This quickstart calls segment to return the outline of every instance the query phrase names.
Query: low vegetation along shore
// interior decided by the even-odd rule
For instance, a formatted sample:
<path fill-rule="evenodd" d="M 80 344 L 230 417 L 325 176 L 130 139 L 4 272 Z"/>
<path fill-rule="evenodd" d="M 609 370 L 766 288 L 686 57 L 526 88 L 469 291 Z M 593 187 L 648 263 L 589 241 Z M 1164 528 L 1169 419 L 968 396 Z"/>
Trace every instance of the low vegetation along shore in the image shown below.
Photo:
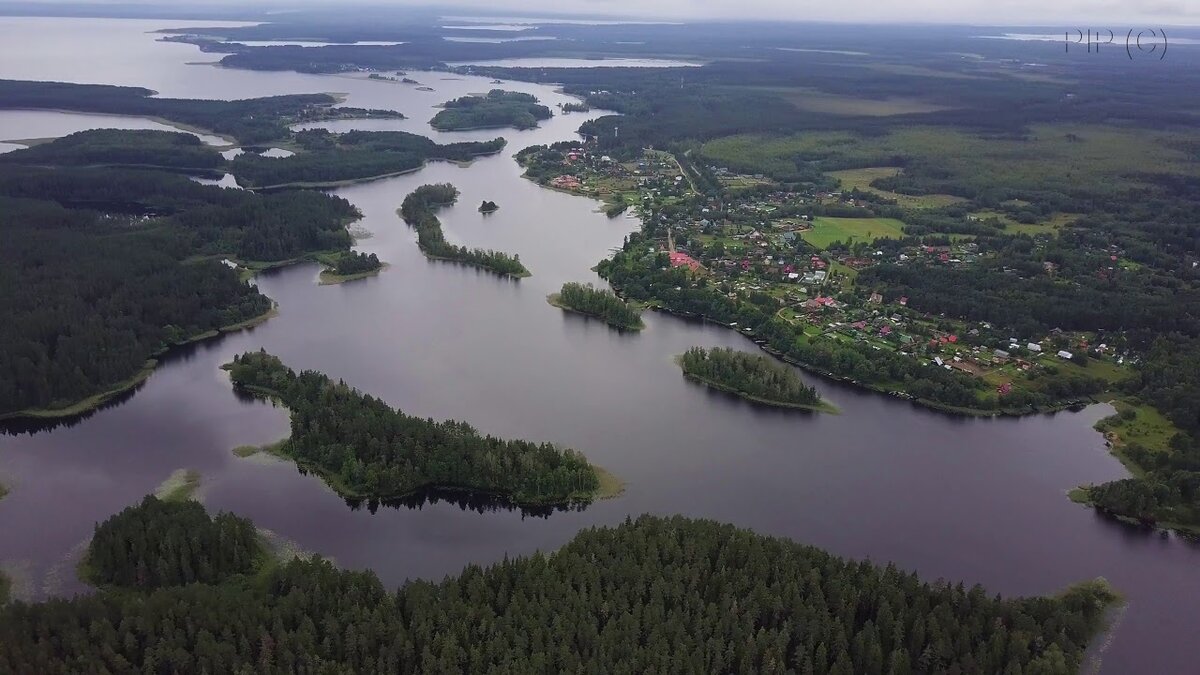
<path fill-rule="evenodd" d="M 236 387 L 275 399 L 290 409 L 292 436 L 269 450 L 319 475 L 342 496 L 363 499 L 399 499 L 431 489 L 459 491 L 493 496 L 519 507 L 557 506 L 590 501 L 619 493 L 620 485 L 576 452 L 549 444 L 482 436 L 466 422 L 450 421 L 440 422 L 409 416 L 381 401 L 313 371 L 294 372 L 274 356 L 261 352 L 243 354 L 226 366 Z M 235 450 L 241 456 L 253 454 L 248 447 Z"/>
<path fill-rule="evenodd" d="M 766 356 L 738 351 L 728 348 L 714 348 L 710 350 L 694 346 L 676 359 L 686 377 L 709 387 L 730 393 L 754 402 L 777 407 L 836 412 L 836 408 L 821 399 L 815 388 L 805 385 L 794 369 Z"/>
<path fill-rule="evenodd" d="M 551 294 L 546 298 L 550 304 L 561 309 L 598 319 L 619 330 L 640 331 L 645 327 L 637 308 L 618 297 L 611 291 L 606 289 L 597 289 L 593 285 L 569 282 L 564 284 L 558 293 Z"/>
<path fill-rule="evenodd" d="M 419 247 L 426 256 L 433 259 L 453 261 L 481 268 L 505 276 L 516 278 L 529 277 L 530 273 L 521 262 L 519 255 L 512 255 L 498 251 L 457 246 L 446 241 L 435 211 L 440 207 L 452 204 L 458 199 L 458 189 L 449 184 L 428 184 L 419 187 L 406 197 L 397 213 L 408 224 L 417 230 Z"/>
<path fill-rule="evenodd" d="M 376 275 L 386 266 L 374 253 L 368 254 L 360 252 L 351 252 L 347 251 L 322 261 L 326 268 L 320 273 L 320 284 L 325 285 L 337 284 L 365 278 Z"/>
<path fill-rule="evenodd" d="M 36 604 L 14 603 L 0 611 L 0 672 L 56 674 L 78 672 L 80 663 L 105 672 L 151 671 L 169 659 L 173 671 L 219 673 L 311 670 L 315 672 L 473 673 L 494 670 L 497 663 L 516 663 L 520 672 L 652 672 L 671 662 L 670 672 L 699 672 L 906 673 L 922 672 L 1065 673 L 1078 671 L 1088 642 L 1103 629 L 1106 614 L 1120 599 L 1103 580 L 1080 583 L 1052 597 L 1002 598 L 977 587 L 927 582 L 893 567 L 836 558 L 815 548 L 710 521 L 643 516 L 616 526 L 583 530 L 557 552 L 508 559 L 485 568 L 473 566 L 438 583 L 412 580 L 393 592 L 371 572 L 340 570 L 318 556 L 285 560 L 270 554 L 251 521 L 228 513 L 211 516 L 196 502 L 164 502 L 151 496 L 100 524 L 85 554 L 87 577 L 101 588 L 96 593 Z M 555 645 L 553 658 L 541 645 Z"/>

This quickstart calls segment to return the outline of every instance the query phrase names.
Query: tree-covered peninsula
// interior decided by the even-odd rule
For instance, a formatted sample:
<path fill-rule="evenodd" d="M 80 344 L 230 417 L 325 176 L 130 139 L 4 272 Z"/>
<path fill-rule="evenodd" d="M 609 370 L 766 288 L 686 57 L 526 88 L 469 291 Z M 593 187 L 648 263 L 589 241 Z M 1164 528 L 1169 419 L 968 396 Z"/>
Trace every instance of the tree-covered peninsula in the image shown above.
<path fill-rule="evenodd" d="M 708 521 L 643 516 L 615 527 L 584 530 L 557 552 L 504 560 L 485 568 L 473 565 L 441 582 L 413 581 L 391 593 L 372 572 L 342 571 L 319 558 L 267 563 L 258 573 L 195 579 L 170 573 L 163 581 L 36 604 L 18 602 L 0 610 L 0 672 L 56 674 L 93 670 L 111 672 L 602 673 L 987 673 L 1064 674 L 1078 671 L 1087 642 L 1102 628 L 1105 611 L 1118 599 L 1102 580 L 1078 585 L 1055 597 L 1004 599 L 976 587 L 927 582 L 893 567 L 844 560 L 810 547 Z M 238 518 L 239 536 L 217 540 L 200 554 L 169 546 L 172 535 L 204 520 L 197 506 L 156 513 L 153 520 L 167 536 L 141 530 L 141 521 L 120 539 L 148 544 L 124 551 L 114 565 L 118 578 L 138 580 L 138 569 L 205 564 L 205 556 L 233 561 L 246 554 L 245 522 Z"/>
<path fill-rule="evenodd" d="M 292 140 L 298 151 L 289 157 L 267 157 L 250 153 L 239 155 L 229 165 L 228 170 L 235 175 L 241 185 L 257 188 L 294 185 L 309 187 L 321 187 L 415 171 L 430 160 L 466 162 L 476 157 L 499 152 L 505 145 L 504 139 L 499 138 L 484 142 L 465 142 L 438 144 L 423 136 L 397 131 L 376 132 L 352 131 L 338 134 L 322 129 L 314 129 L 294 133 Z"/>
<path fill-rule="evenodd" d="M 409 416 L 372 397 L 314 371 L 294 372 L 274 356 L 261 352 L 239 355 L 228 367 L 234 386 L 279 400 L 291 413 L 291 437 L 274 451 L 323 477 L 338 493 L 350 498 L 379 499 L 403 498 L 428 490 L 459 490 L 499 497 L 518 506 L 562 505 L 603 496 L 600 472 L 577 452 L 548 444 L 483 436 L 467 423 L 452 420 L 443 422 Z"/>
<path fill-rule="evenodd" d="M 637 331 L 644 328 L 644 323 L 641 318 L 640 311 L 607 289 L 598 289 L 591 284 L 583 284 L 575 282 L 568 282 L 563 284 L 559 292 L 549 295 L 547 299 L 549 303 L 564 310 L 599 319 L 612 327 L 622 330 Z"/>
<path fill-rule="evenodd" d="M 551 118 L 553 112 L 546 106 L 539 104 L 537 98 L 530 94 L 494 89 L 483 95 L 468 95 L 444 103 L 442 109 L 429 121 L 432 127 L 441 131 L 453 131 L 490 128 L 513 127 L 519 129 L 531 129 L 536 127 L 539 121 Z"/>
<path fill-rule="evenodd" d="M 179 175 L 156 171 L 98 168 L 52 168 L 0 165 L 0 315 L 6 317 L 0 328 L 0 417 L 24 415 L 51 416 L 81 414 L 147 377 L 155 357 L 174 345 L 232 330 L 266 316 L 273 304 L 221 258 L 275 266 L 321 251 L 348 250 L 351 241 L 344 225 L 358 213 L 346 200 L 314 192 L 261 194 L 201 185 Z"/>
<path fill-rule="evenodd" d="M 327 268 L 320 273 L 321 284 L 335 284 L 364 278 L 375 275 L 385 266 L 373 252 L 369 254 L 361 252 L 345 251 L 332 256 L 324 257 L 322 261 Z"/>
<path fill-rule="evenodd" d="M 528 277 L 530 273 L 521 262 L 519 255 L 510 255 L 503 252 L 478 248 L 470 249 L 464 246 L 457 246 L 446 241 L 436 211 L 439 207 L 455 203 L 459 191 L 451 184 L 428 184 L 419 187 L 406 196 L 398 213 L 404 221 L 417 231 L 419 248 L 427 257 L 463 263 L 515 278 Z"/>
<path fill-rule="evenodd" d="M 44 143 L 0 155 L 0 163 L 57 166 L 94 166 L 157 167 L 173 169 L 215 170 L 224 166 L 225 160 L 212 146 L 205 145 L 196 135 L 190 133 L 147 130 L 95 129 L 75 133 Z"/>
<path fill-rule="evenodd" d="M 779 407 L 826 410 L 833 409 L 824 403 L 815 389 L 805 384 L 794 369 L 769 357 L 720 347 L 711 349 L 692 347 L 676 359 L 686 377 L 718 390 L 729 392 L 751 401 Z"/>

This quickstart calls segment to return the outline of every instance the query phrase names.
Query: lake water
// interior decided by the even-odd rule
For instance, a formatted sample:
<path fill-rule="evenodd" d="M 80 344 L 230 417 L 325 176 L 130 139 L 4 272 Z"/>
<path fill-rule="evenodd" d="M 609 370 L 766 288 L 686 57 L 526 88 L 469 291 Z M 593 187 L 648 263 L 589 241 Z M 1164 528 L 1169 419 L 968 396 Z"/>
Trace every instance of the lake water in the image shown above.
<path fill-rule="evenodd" d="M 147 31 L 179 23 L 3 18 L 0 32 L 0 76 L 141 85 L 175 96 L 238 98 L 283 93 L 344 92 L 352 106 L 400 109 L 409 120 L 334 121 L 329 128 L 399 129 L 423 133 L 442 142 L 506 136 L 506 151 L 464 167 L 436 162 L 413 174 L 336 190 L 364 211 L 358 247 L 392 264 L 377 277 L 337 286 L 318 286 L 316 265 L 302 265 L 262 275 L 256 283 L 279 304 L 279 315 L 258 328 L 176 353 L 128 399 L 75 423 L 35 433 L 0 436 L 0 479 L 13 489 L 0 503 L 0 562 L 33 597 L 81 591 L 72 569 L 96 522 L 141 498 L 179 467 L 202 473 L 201 499 L 213 510 L 231 510 L 347 568 L 375 570 L 387 584 L 454 574 L 465 565 L 561 546 L 580 529 L 647 512 L 714 518 L 877 562 L 894 561 L 927 577 L 977 582 L 1004 594 L 1050 594 L 1076 581 L 1104 575 L 1130 602 L 1102 659 L 1106 673 L 1194 673 L 1191 639 L 1200 625 L 1200 548 L 1185 541 L 1114 524 L 1066 500 L 1068 488 L 1125 475 L 1092 427 L 1109 407 L 1015 420 L 963 420 L 923 410 L 903 401 L 808 377 L 842 412 L 836 416 L 765 410 L 685 382 L 671 358 L 693 345 L 754 348 L 736 332 L 650 313 L 644 333 L 628 336 L 549 306 L 544 297 L 566 281 L 599 281 L 589 269 L 637 225 L 631 218 L 606 219 L 589 200 L 539 188 L 523 178 L 511 155 L 525 145 L 567 139 L 589 114 L 559 115 L 530 131 L 435 132 L 427 126 L 437 103 L 492 88 L 489 79 L 413 73 L 437 92 L 358 77 L 260 73 L 186 64 L 202 57 L 193 46 L 157 42 Z M 235 458 L 232 447 L 273 441 L 288 433 L 284 412 L 235 394 L 220 366 L 237 353 L 264 347 L 295 368 L 314 368 L 356 385 L 415 415 L 465 419 L 486 433 L 571 445 L 628 482 L 623 497 L 547 517 L 447 503 L 353 510 L 319 481 L 274 458 Z M 421 256 L 413 233 L 394 215 L 404 196 L 420 184 L 446 181 L 459 186 L 461 199 L 439 215 L 449 240 L 518 253 L 534 276 L 517 282 Z M 505 87 L 535 94 L 550 106 L 570 99 L 546 87 L 506 82 Z M 496 200 L 501 210 L 485 218 L 475 210 L 483 199 Z M 20 138 L 39 126 L 37 118 L 2 135 Z"/>
<path fill-rule="evenodd" d="M 171 131 L 192 133 L 172 125 L 147 118 L 85 113 L 19 110 L 0 110 L 0 138 L 6 141 L 55 138 L 90 129 L 102 128 Z M 194 133 L 205 144 L 219 146 L 228 145 L 230 141 L 222 137 L 210 134 Z"/>

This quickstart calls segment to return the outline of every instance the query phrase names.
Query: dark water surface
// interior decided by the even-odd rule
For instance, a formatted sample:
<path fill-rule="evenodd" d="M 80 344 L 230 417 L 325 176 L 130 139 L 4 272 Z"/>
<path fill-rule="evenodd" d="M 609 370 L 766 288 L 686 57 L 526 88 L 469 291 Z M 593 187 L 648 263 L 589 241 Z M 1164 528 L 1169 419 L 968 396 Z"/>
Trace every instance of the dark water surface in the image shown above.
<path fill-rule="evenodd" d="M 977 582 L 1004 594 L 1048 594 L 1078 580 L 1106 576 L 1130 602 L 1102 659 L 1105 673 L 1195 673 L 1190 641 L 1200 627 L 1200 549 L 1184 541 L 1114 524 L 1066 500 L 1068 488 L 1124 475 L 1092 426 L 1109 407 L 1015 420 L 963 420 L 925 411 L 910 404 L 808 377 L 842 412 L 840 416 L 764 410 L 684 381 L 671 358 L 692 345 L 754 347 L 732 331 L 650 313 L 644 333 L 626 336 L 547 305 L 544 297 L 568 280 L 598 280 L 589 269 L 637 225 L 631 218 L 606 219 L 589 200 L 542 189 L 523 179 L 511 155 L 524 145 L 567 139 L 586 115 L 561 115 L 534 131 L 435 133 L 426 124 L 437 102 L 492 86 L 485 80 L 419 72 L 415 77 L 439 90 L 432 93 L 359 78 L 234 71 L 185 63 L 212 59 L 189 46 L 157 43 L 146 32 L 172 23 L 2 18 L 0 30 L 0 77 L 137 84 L 174 96 L 236 97 L 321 91 L 347 92 L 352 106 L 400 108 L 411 120 L 332 124 L 339 128 L 399 128 L 446 140 L 507 136 L 508 149 L 465 168 L 437 162 L 414 174 L 337 190 L 364 211 L 358 227 L 372 234 L 357 246 L 392 264 L 377 277 L 338 286 L 317 286 L 318 267 L 305 264 L 258 277 L 259 288 L 279 303 L 280 315 L 258 328 L 176 353 L 135 395 L 78 423 L 34 434 L 0 436 L 0 478 L 14 489 L 0 504 L 0 561 L 33 597 L 79 591 L 72 565 L 95 523 L 152 491 L 172 471 L 186 466 L 202 473 L 201 499 L 212 509 L 233 511 L 345 567 L 374 569 L 387 584 L 456 573 L 464 565 L 558 547 L 584 526 L 615 523 L 642 512 L 710 517 L 819 546 L 843 555 L 892 562 L 926 576 Z M 352 509 L 318 480 L 272 458 L 237 459 L 232 447 L 274 441 L 288 432 L 283 412 L 235 394 L 219 365 L 241 352 L 264 347 L 293 367 L 319 369 L 420 416 L 464 418 L 486 433 L 558 442 L 578 449 L 628 483 L 624 496 L 578 511 L 539 516 L 440 501 L 410 506 Z M 440 213 L 449 240 L 518 253 L 535 276 L 515 283 L 464 267 L 424 260 L 411 232 L 394 213 L 405 195 L 421 183 L 452 181 L 462 192 L 459 204 Z M 543 86 L 513 84 L 553 104 L 568 99 Z M 500 211 L 485 218 L 475 210 L 482 199 L 497 201 Z M 71 55 L 37 53 L 73 43 Z M 2 137 L 23 138 L 20 128 L 4 128 Z"/>

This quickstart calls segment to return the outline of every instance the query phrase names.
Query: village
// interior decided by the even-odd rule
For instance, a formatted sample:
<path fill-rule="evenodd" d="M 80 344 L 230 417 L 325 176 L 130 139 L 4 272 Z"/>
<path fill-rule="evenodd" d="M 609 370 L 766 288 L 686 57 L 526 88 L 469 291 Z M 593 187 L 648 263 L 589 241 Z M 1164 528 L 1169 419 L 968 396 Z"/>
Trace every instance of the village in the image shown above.
<path fill-rule="evenodd" d="M 799 191 L 779 186 L 762 176 L 738 174 L 722 167 L 705 167 L 720 183 L 719 195 L 699 193 L 693 176 L 669 153 L 650 149 L 634 160 L 620 162 L 579 145 L 526 158 L 526 166 L 537 166 L 543 183 L 554 188 L 636 208 L 639 217 L 657 219 L 655 231 L 663 233 L 658 243 L 673 267 L 688 267 L 692 274 L 732 298 L 775 309 L 777 316 L 802 330 L 809 339 L 865 343 L 875 350 L 888 350 L 928 365 L 983 378 L 1000 398 L 1009 394 L 1016 379 L 1060 372 L 1098 376 L 1112 382 L 1124 376 L 1127 357 L 1106 345 L 1100 335 L 1057 330 L 1041 336 L 1012 336 L 989 325 L 922 313 L 909 306 L 909 298 L 855 285 L 860 272 L 882 263 L 963 266 L 976 265 L 983 257 L 970 237 L 950 238 L 933 245 L 903 234 L 903 222 L 882 218 L 840 218 L 817 215 L 819 206 L 863 207 L 853 197 L 834 190 Z"/>

